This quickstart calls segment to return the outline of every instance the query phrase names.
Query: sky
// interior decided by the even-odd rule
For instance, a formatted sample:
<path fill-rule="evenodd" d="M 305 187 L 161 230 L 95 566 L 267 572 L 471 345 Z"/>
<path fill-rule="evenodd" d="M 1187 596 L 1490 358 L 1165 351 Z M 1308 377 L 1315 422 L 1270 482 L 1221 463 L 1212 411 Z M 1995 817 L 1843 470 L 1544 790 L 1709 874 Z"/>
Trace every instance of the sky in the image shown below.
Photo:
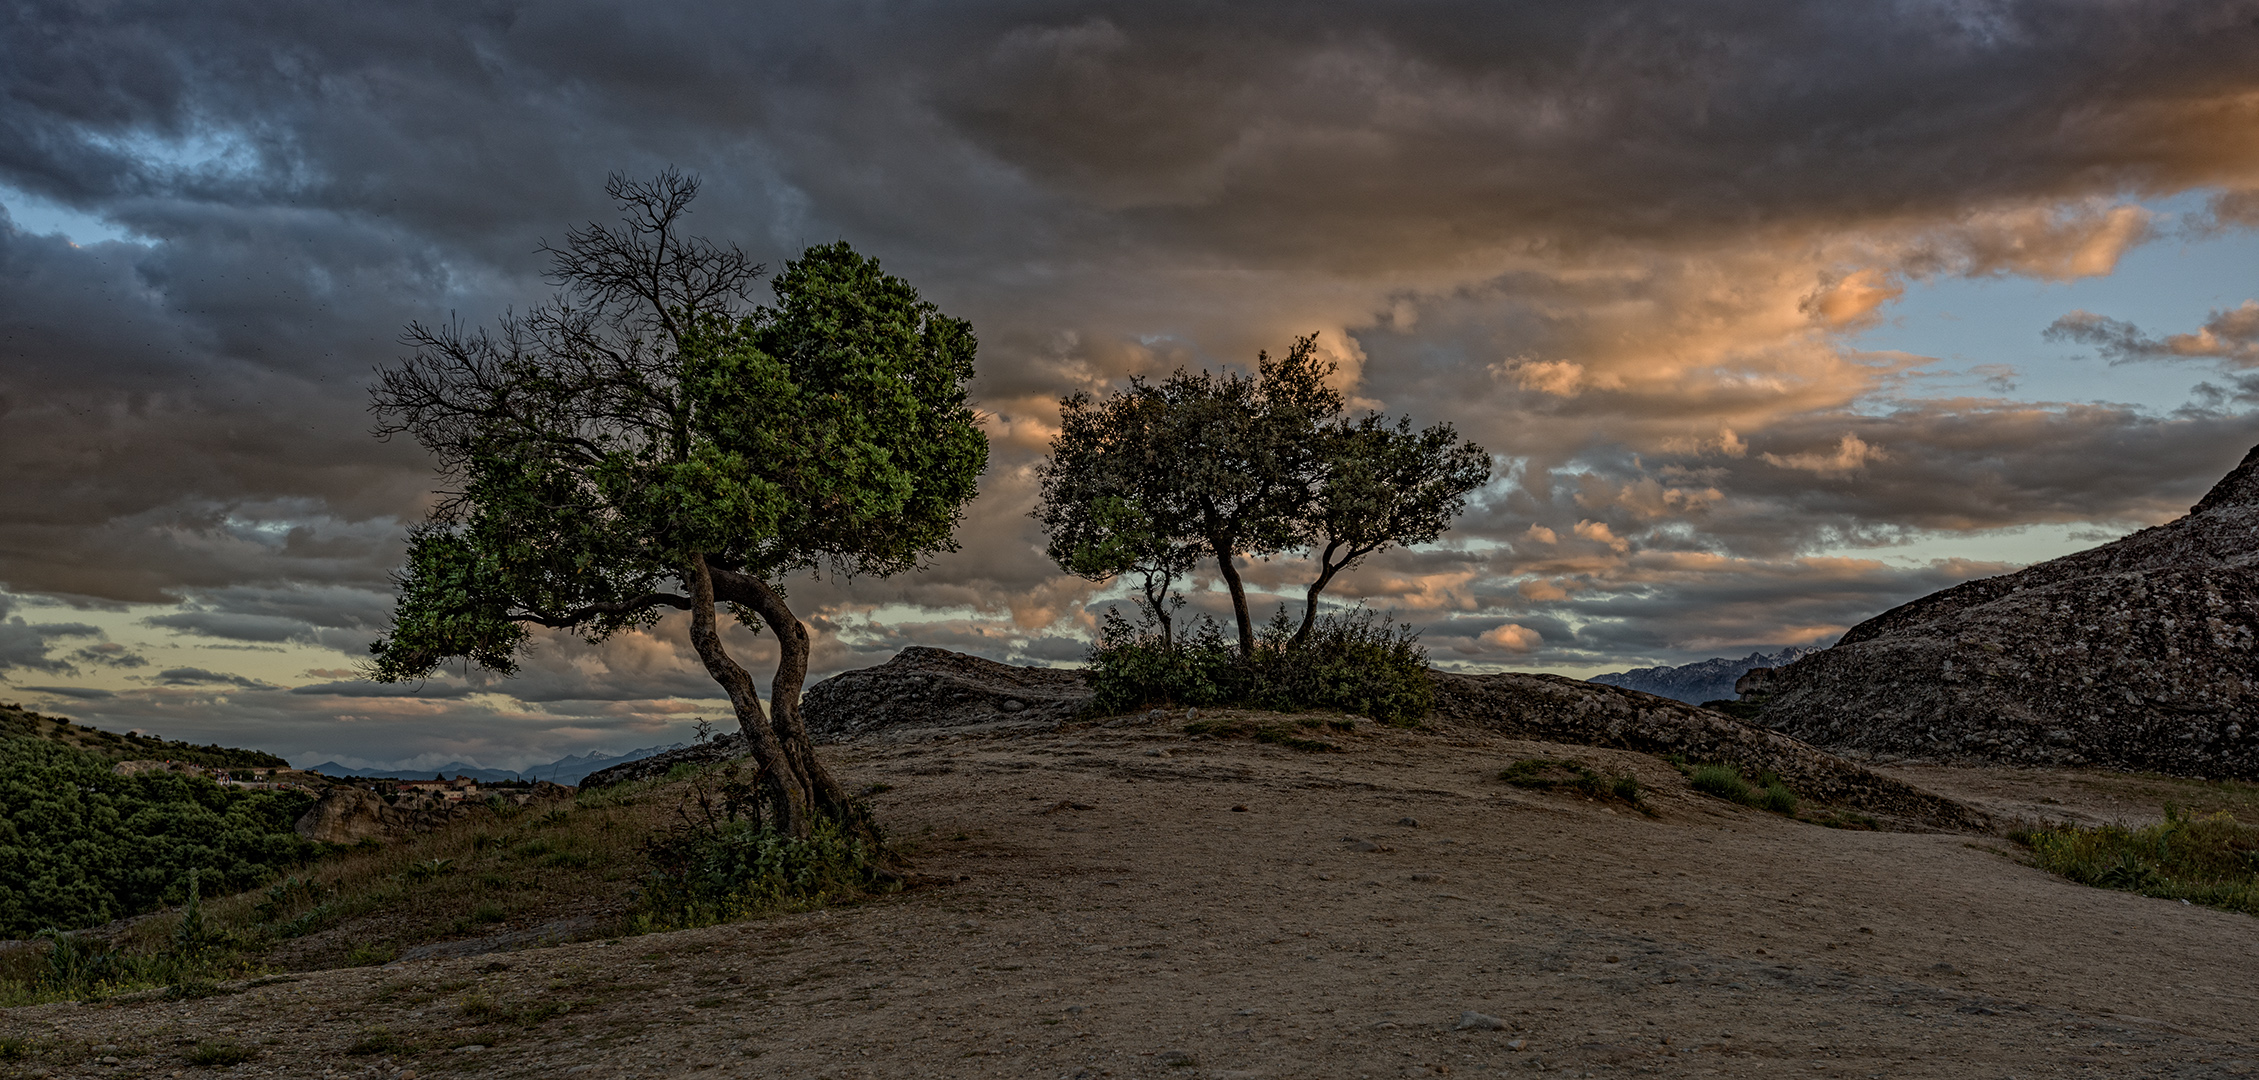
<path fill-rule="evenodd" d="M 2259 437 L 2259 1 L 2196 3 L 1015 3 L 154 3 L 32 2 L 0 12 L 0 699 L 104 726 L 358 765 L 523 764 L 678 740 L 728 710 L 686 649 L 681 619 L 595 646 L 544 632 L 515 680 L 452 672 L 416 686 L 368 683 L 358 668 L 387 619 L 406 529 L 430 507 L 433 464 L 412 441 L 373 439 L 367 389 L 411 320 L 483 323 L 549 298 L 538 244 L 612 215 L 603 180 L 679 167 L 702 178 L 691 224 L 776 266 L 809 245 L 844 239 L 974 326 L 991 463 L 952 552 L 895 579 L 788 581 L 825 676 L 925 644 L 1021 663 L 1079 663 L 1096 617 L 1124 591 L 1060 573 L 1028 513 L 1060 396 L 1185 367 L 1240 367 L 1313 331 L 1357 407 L 1452 424 L 1495 456 L 1494 479 L 1440 543 L 1375 555 L 1329 591 L 1412 622 L 1439 667 L 1584 674 L 1816 642 L 1923 593 L 2086 547 L 2183 514 Z M 1284 557 L 1246 569 L 1260 608 L 1300 594 L 1308 564 Z M 766 643 L 739 631 L 732 644 L 757 665 Z"/>

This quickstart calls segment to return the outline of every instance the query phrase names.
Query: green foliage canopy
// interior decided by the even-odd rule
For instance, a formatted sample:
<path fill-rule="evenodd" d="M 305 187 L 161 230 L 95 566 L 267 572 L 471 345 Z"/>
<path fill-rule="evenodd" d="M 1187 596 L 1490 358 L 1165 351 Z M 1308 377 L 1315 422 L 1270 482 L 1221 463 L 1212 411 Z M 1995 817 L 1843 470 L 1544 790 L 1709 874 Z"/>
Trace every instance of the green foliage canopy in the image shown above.
<path fill-rule="evenodd" d="M 402 376 L 459 376 L 448 393 L 465 423 L 417 423 L 427 417 L 397 412 L 460 477 L 463 488 L 413 534 L 393 628 L 374 648 L 379 679 L 417 678 L 456 657 L 509 674 L 532 622 L 598 638 L 651 622 L 678 599 L 661 592 L 693 557 L 763 580 L 818 565 L 849 574 L 892 574 L 955 545 L 951 534 L 986 465 L 987 443 L 963 395 L 976 347 L 968 323 L 942 315 L 902 281 L 842 243 L 810 249 L 774 280 L 776 303 L 734 319 L 708 312 L 686 321 L 678 348 L 659 358 L 625 348 L 594 356 L 576 347 L 587 331 L 568 310 L 505 323 L 503 338 L 433 332 L 441 359 L 398 369 Z M 425 394 L 403 377 L 389 403 L 412 407 Z"/>
<path fill-rule="evenodd" d="M 41 739 L 0 737 L 0 934 L 19 938 L 44 929 L 76 929 L 147 912 L 184 898 L 189 869 L 197 869 L 206 894 L 254 887 L 277 871 L 317 856 L 322 846 L 295 835 L 293 824 L 316 800 L 307 792 L 234 789 L 200 778 L 160 770 L 120 776 L 108 758 Z"/>

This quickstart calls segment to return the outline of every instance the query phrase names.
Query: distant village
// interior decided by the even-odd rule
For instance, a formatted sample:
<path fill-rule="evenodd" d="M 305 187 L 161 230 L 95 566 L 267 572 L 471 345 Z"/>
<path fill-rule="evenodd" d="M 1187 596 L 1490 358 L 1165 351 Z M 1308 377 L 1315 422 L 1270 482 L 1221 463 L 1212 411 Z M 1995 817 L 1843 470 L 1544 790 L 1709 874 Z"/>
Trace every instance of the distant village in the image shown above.
<path fill-rule="evenodd" d="M 171 772 L 208 779 L 223 786 L 259 790 L 298 790 L 317 794 L 334 786 L 351 786 L 373 791 L 390 801 L 424 805 L 482 800 L 491 794 L 518 796 L 529 787 L 557 787 L 543 782 L 495 782 L 483 788 L 479 781 L 466 775 L 409 780 L 389 778 L 335 777 L 309 771 L 287 768 L 226 768 L 172 760 L 130 760 L 119 762 L 113 770 L 123 775 L 153 772 Z"/>

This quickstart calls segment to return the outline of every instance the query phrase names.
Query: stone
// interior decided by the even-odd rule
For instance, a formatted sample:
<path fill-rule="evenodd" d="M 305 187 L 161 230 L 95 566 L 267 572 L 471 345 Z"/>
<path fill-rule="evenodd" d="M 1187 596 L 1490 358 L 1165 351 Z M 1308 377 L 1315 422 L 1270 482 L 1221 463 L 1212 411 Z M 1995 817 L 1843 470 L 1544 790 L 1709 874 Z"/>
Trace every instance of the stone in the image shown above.
<path fill-rule="evenodd" d="M 1418 827 L 1419 823 L 1415 818 L 1406 816 L 1398 819 L 1396 824 L 1405 827 Z"/>
<path fill-rule="evenodd" d="M 2259 447 L 2180 519 L 2007 575 L 1971 581 L 1913 601 L 1854 626 L 1834 646 L 1774 671 L 1770 692 L 1754 703 L 1759 723 L 1827 748 L 1945 763 L 2036 766 L 2085 764 L 2217 779 L 2259 780 L 2259 741 L 2241 738 L 2259 719 Z"/>
<path fill-rule="evenodd" d="M 1454 1030 L 1504 1030 L 1507 1024 L 1500 1018 L 1474 1011 L 1464 1011 L 1460 1016 Z"/>
<path fill-rule="evenodd" d="M 1182 1050 L 1167 1050 L 1156 1053 L 1156 1060 L 1162 1064 L 1172 1066 L 1181 1066 L 1193 1064 L 1195 1058 L 1190 1052 Z"/>

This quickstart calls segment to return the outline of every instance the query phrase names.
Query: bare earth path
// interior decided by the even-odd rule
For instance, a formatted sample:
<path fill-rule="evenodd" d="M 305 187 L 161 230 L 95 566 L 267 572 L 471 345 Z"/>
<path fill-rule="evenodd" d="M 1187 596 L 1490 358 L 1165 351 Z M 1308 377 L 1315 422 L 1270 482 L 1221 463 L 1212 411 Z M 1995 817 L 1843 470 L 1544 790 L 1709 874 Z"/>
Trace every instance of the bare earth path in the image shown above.
<path fill-rule="evenodd" d="M 300 976 L 198 1001 L 20 1008 L 0 1014 L 0 1034 L 85 1047 L 83 1064 L 39 1067 L 59 1076 L 215 1075 L 183 1064 L 182 1047 L 199 1039 L 236 1039 L 260 1055 L 226 1076 L 1375 1077 L 1517 1074 L 1927 1077 L 2242 1076 L 2259 1064 L 2259 919 L 2076 886 L 2021 865 L 1997 838 L 1828 831 L 1688 793 L 1674 771 L 1649 757 L 1472 736 L 1390 734 L 1352 739 L 1350 753 L 1316 755 L 1246 742 L 1192 741 L 1155 726 L 1031 736 L 847 745 L 830 753 L 852 781 L 894 785 L 874 802 L 897 833 L 918 838 L 918 869 L 945 882 L 853 907 L 668 935 Z M 1633 769 L 1656 788 L 1657 817 L 1502 785 L 1497 770 L 1525 756 L 1575 757 L 1611 771 Z M 1503 1030 L 1457 1029 L 1468 1011 L 1500 1018 Z"/>

